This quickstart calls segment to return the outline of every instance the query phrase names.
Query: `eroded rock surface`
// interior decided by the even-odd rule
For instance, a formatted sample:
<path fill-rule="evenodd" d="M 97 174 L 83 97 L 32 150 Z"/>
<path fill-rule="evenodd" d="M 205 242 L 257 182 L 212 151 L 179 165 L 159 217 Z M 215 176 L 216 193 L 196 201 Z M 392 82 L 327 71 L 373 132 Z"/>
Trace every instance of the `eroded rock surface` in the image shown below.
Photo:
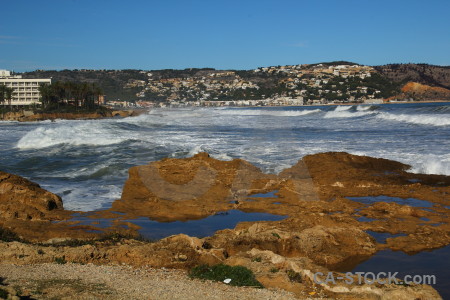
<path fill-rule="evenodd" d="M 267 286 L 281 287 L 301 295 L 317 295 L 351 299 L 378 299 L 439 298 L 435 290 L 428 286 L 417 286 L 318 285 L 311 280 L 314 273 L 349 269 L 383 249 L 399 250 L 410 253 L 442 247 L 450 243 L 449 209 L 450 177 L 408 173 L 409 166 L 389 160 L 333 152 L 306 156 L 295 165 L 277 175 L 264 173 L 259 169 L 243 160 L 219 161 L 203 153 L 184 159 L 166 159 L 146 165 L 131 168 L 121 198 L 114 202 L 110 210 L 89 214 L 91 219 L 112 218 L 114 226 L 109 228 L 81 225 L 69 218 L 72 212 L 62 211 L 62 206 L 51 207 L 58 212 L 59 223 L 34 221 L 45 234 L 37 238 L 44 241 L 50 238 L 82 238 L 99 236 L 86 230 L 96 229 L 102 232 L 122 230 L 134 234 L 140 228 L 131 222 L 135 218 L 143 217 L 159 221 L 173 221 L 201 219 L 219 212 L 235 209 L 247 212 L 262 212 L 287 216 L 285 220 L 269 222 L 241 222 L 233 229 L 220 230 L 210 237 L 198 238 L 180 234 L 151 243 L 123 240 L 112 243 L 97 242 L 79 247 L 64 247 L 28 245 L 16 242 L 0 244 L 1 260 L 17 263 L 48 262 L 63 256 L 67 261 L 142 265 L 188 269 L 201 263 L 212 264 L 222 263 L 247 266 L 254 271 L 260 281 Z M 36 227 L 26 225 L 33 223 L 23 211 L 17 214 L 2 213 L 1 218 L 8 221 L 24 238 L 31 238 Z M 45 201 L 20 198 L 23 203 L 30 201 L 30 208 L 43 213 L 42 219 L 48 218 Z M 402 235 L 378 242 L 370 235 L 370 231 Z M 17 198 L 1 198 L 6 208 Z M 13 189 L 2 180 L 0 185 L 4 191 Z M 259 195 L 272 192 L 268 197 Z M 19 179 L 15 188 L 21 187 Z"/>
<path fill-rule="evenodd" d="M 0 217 L 12 219 L 31 220 L 39 220 L 46 219 L 51 211 L 63 209 L 63 203 L 60 197 L 39 187 L 39 185 L 21 177 L 3 172 L 0 171 Z"/>

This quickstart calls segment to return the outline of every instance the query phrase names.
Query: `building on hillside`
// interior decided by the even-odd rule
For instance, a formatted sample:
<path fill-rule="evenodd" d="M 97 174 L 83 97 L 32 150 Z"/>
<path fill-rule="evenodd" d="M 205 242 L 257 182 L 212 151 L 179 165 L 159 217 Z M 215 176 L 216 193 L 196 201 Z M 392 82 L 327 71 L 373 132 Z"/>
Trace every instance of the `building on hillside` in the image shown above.
<path fill-rule="evenodd" d="M 5 85 L 5 86 L 13 88 L 12 98 L 10 102 L 6 101 L 0 104 L 7 105 L 20 106 L 24 106 L 33 104 L 40 103 L 40 98 L 41 96 L 39 90 L 40 85 L 45 84 L 51 84 L 51 79 L 24 79 L 19 75 L 11 75 L 11 72 L 6 70 L 0 70 L 0 85 Z"/>

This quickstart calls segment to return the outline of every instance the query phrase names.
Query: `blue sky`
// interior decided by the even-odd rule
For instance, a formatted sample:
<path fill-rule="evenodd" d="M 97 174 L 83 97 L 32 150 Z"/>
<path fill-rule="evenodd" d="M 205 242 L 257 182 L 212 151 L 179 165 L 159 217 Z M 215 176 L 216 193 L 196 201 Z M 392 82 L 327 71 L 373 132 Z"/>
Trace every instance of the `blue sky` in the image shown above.
<path fill-rule="evenodd" d="M 415 1 L 385 0 L 322 0 L 273 1 L 257 0 L 224 1 L 214 0 L 119 1 L 89 0 L 15 0 L 5 1 L 1 4 L 0 33 L 0 69 L 23 71 L 39 69 L 151 69 L 203 67 L 212 67 L 220 69 L 249 69 L 263 66 L 310 63 L 338 60 L 346 60 L 369 65 L 411 62 L 450 65 L 450 0 Z"/>

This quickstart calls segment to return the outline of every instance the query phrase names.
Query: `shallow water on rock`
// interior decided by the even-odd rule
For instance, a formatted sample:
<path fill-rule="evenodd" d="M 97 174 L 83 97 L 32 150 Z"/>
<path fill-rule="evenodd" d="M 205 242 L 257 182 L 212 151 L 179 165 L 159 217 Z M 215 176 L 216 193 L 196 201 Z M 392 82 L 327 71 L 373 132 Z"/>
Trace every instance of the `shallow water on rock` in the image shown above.
<path fill-rule="evenodd" d="M 396 203 L 402 205 L 408 205 L 414 207 L 429 207 L 433 206 L 433 203 L 426 201 L 413 198 L 405 198 L 407 199 L 402 198 L 386 196 L 369 196 L 365 197 L 346 197 L 352 201 L 356 201 L 361 203 L 370 205 L 374 203 L 379 202 Z"/>
<path fill-rule="evenodd" d="M 141 227 L 139 233 L 144 237 L 155 240 L 182 233 L 196 237 L 203 237 L 213 235 L 216 231 L 226 229 L 232 229 L 240 222 L 273 221 L 278 221 L 287 218 L 287 216 L 281 215 L 276 215 L 268 213 L 258 213 L 254 212 L 250 213 L 244 212 L 237 210 L 231 210 L 220 212 L 202 219 L 186 221 L 160 222 L 152 220 L 146 217 L 142 217 L 135 219 L 125 219 L 118 213 L 118 219 L 94 218 L 90 218 L 91 213 L 83 214 L 74 214 L 72 219 L 62 222 L 77 222 L 74 226 L 78 226 L 82 225 L 95 227 L 100 229 L 104 229 L 114 225 L 114 220 L 121 222 L 129 222 Z"/>
<path fill-rule="evenodd" d="M 377 242 L 382 244 L 386 243 L 386 239 L 389 238 L 393 238 L 401 236 L 406 236 L 406 234 L 402 233 L 396 234 L 386 233 L 384 232 L 382 233 L 368 230 L 364 231 L 373 237 L 374 237 Z"/>
<path fill-rule="evenodd" d="M 371 222 L 377 220 L 375 219 L 366 217 L 362 216 L 363 217 L 359 217 L 357 220 L 360 222 Z"/>
<path fill-rule="evenodd" d="M 278 192 L 278 190 L 275 190 L 267 193 L 262 193 L 250 195 L 249 197 L 254 198 L 278 198 L 278 196 L 274 194 Z"/>
<path fill-rule="evenodd" d="M 213 235 L 216 231 L 226 229 L 232 229 L 240 222 L 271 221 L 277 221 L 285 219 L 288 216 L 270 214 L 268 213 L 248 213 L 237 210 L 228 210 L 230 211 L 220 212 L 199 220 L 184 221 L 164 222 L 157 222 L 145 217 L 137 218 L 139 219 L 125 220 L 142 227 L 139 231 L 140 234 L 147 238 L 154 239 L 160 239 L 168 236 L 182 233 L 190 236 L 199 237 L 203 237 Z"/>
<path fill-rule="evenodd" d="M 379 252 L 366 261 L 360 264 L 351 270 L 352 273 L 359 272 L 372 272 L 376 274 L 380 272 L 390 273 L 398 272 L 397 278 L 402 279 L 407 275 L 436 275 L 436 284 L 432 285 L 440 294 L 445 299 L 450 299 L 450 245 L 433 251 L 426 251 L 418 253 L 414 255 L 409 255 L 402 252 L 396 252 L 389 250 L 384 250 Z"/>

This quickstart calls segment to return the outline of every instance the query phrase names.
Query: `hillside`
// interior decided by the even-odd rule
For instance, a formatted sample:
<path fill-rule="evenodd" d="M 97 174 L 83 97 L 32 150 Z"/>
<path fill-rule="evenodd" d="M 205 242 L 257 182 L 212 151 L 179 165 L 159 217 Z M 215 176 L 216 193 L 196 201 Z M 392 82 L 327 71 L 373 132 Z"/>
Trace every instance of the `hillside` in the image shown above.
<path fill-rule="evenodd" d="M 450 66 L 440 66 L 424 64 L 387 64 L 389 65 L 374 66 L 375 70 L 390 80 L 403 83 L 412 82 L 416 82 L 430 86 L 441 87 L 448 89 L 450 89 Z"/>
<path fill-rule="evenodd" d="M 415 82 L 409 82 L 401 88 L 401 94 L 397 98 L 421 100 L 435 99 L 436 100 L 450 100 L 450 90 L 442 87 L 435 87 Z"/>
<path fill-rule="evenodd" d="M 134 102 L 139 100 L 156 102 L 223 101 L 252 101 L 268 99 L 294 99 L 308 103 L 348 102 L 392 98 L 421 100 L 450 99 L 450 67 L 446 67 L 420 64 L 395 64 L 371 67 L 343 61 L 285 66 L 262 67 L 252 70 L 216 70 L 212 68 L 176 70 L 172 69 L 148 71 L 142 70 L 73 70 L 51 71 L 38 70 L 21 74 L 25 78 L 50 78 L 54 81 L 68 81 L 96 83 L 103 89 L 106 101 L 124 100 Z M 413 89 L 411 85 L 404 87 L 409 81 L 423 85 Z"/>
<path fill-rule="evenodd" d="M 63 70 L 59 71 L 51 70 L 37 70 L 32 72 L 28 72 L 21 74 L 24 78 L 52 78 L 52 82 L 61 81 L 86 82 L 91 83 L 95 83 L 99 85 L 105 94 L 107 100 L 133 100 L 137 99 L 136 95 L 142 88 L 132 86 L 126 87 L 129 80 L 139 80 L 146 81 L 147 77 L 146 72 L 142 72 L 139 70 Z"/>

